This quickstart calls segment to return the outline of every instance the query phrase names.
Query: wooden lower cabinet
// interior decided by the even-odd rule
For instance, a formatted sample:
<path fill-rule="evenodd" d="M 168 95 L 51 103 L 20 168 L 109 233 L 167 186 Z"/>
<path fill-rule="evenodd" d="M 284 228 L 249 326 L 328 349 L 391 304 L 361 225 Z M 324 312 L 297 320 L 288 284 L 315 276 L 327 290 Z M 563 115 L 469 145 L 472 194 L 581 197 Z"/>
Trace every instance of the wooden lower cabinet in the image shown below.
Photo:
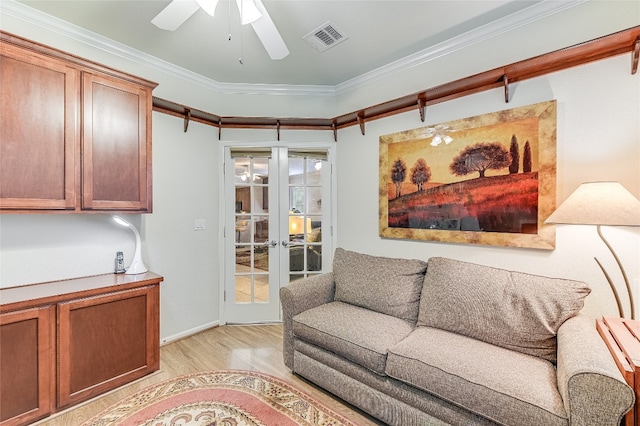
<path fill-rule="evenodd" d="M 0 424 L 5 425 L 16 425 L 27 424 L 49 415 L 53 410 L 55 397 L 53 391 L 55 387 L 55 356 L 54 347 L 55 306 L 44 306 L 39 308 L 27 309 L 0 315 Z"/>
<path fill-rule="evenodd" d="M 69 284 L 69 288 L 80 288 L 86 283 L 90 287 L 85 290 L 4 304 L 5 300 L 15 298 L 17 291 L 38 292 L 44 284 L 12 289 L 0 289 L 0 346 L 0 426 L 25 425 L 116 388 L 159 369 L 159 284 L 163 278 L 148 272 L 137 277 L 109 275 L 49 283 L 53 287 Z M 111 280 L 116 280 L 116 285 L 100 287 Z"/>
<path fill-rule="evenodd" d="M 81 402 L 159 369 L 159 336 L 155 308 L 158 303 L 158 286 L 121 292 L 63 303 L 58 306 L 58 357 L 59 367 L 58 390 L 58 405 L 62 408 Z"/>

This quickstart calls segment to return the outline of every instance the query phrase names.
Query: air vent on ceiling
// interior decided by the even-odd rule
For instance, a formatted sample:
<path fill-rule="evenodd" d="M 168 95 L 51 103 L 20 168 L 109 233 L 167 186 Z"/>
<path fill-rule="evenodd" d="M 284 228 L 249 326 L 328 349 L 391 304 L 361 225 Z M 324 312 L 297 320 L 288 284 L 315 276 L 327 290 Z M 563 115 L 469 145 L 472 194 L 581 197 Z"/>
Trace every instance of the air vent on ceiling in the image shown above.
<path fill-rule="evenodd" d="M 340 30 L 332 23 L 329 21 L 324 24 L 310 32 L 310 33 L 302 38 L 321 53 L 345 41 L 349 38 L 345 33 Z"/>

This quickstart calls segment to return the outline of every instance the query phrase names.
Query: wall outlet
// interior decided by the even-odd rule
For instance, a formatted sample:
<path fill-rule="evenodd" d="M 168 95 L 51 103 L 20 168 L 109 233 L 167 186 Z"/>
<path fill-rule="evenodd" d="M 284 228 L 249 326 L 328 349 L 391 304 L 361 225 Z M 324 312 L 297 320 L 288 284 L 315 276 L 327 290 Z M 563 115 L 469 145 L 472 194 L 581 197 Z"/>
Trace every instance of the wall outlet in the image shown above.
<path fill-rule="evenodd" d="M 207 229 L 206 228 L 206 220 L 204 219 L 195 219 L 194 224 L 194 230 L 198 231 Z"/>

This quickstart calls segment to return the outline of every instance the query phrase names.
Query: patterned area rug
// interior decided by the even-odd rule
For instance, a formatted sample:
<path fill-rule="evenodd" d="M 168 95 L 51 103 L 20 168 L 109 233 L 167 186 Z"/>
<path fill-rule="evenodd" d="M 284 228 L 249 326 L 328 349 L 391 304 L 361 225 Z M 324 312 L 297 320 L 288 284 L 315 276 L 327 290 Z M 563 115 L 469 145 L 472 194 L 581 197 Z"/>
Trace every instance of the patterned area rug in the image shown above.
<path fill-rule="evenodd" d="M 294 425 L 355 426 L 351 422 L 284 381 L 272 376 L 251 371 L 229 370 L 186 375 L 151 386 L 115 404 L 86 422 L 84 426 L 105 426 L 109 425 L 136 426 L 186 425 L 203 426 L 285 426 Z"/>

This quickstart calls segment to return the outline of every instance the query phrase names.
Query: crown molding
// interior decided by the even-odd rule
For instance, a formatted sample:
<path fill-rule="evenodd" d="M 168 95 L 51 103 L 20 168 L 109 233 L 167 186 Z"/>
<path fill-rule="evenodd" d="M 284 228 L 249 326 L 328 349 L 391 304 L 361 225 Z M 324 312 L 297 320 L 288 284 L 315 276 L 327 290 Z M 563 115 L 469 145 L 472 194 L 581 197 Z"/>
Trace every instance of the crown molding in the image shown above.
<path fill-rule="evenodd" d="M 396 74 L 466 48 L 475 44 L 527 25 L 536 21 L 563 11 L 583 3 L 589 0 L 578 0 L 556 1 L 544 0 L 522 10 L 480 27 L 474 29 L 418 52 L 336 85 L 336 95 L 340 95 L 363 86 Z"/>
<path fill-rule="evenodd" d="M 52 32 L 127 60 L 162 72 L 205 88 L 224 94 L 257 94 L 299 96 L 327 96 L 334 97 L 357 89 L 363 86 L 447 55 L 477 43 L 526 25 L 551 15 L 558 13 L 587 1 L 581 0 L 556 1 L 544 0 L 520 11 L 486 25 L 477 28 L 421 51 L 334 86 L 312 85 L 254 84 L 218 82 L 161 59 L 42 12 L 13 0 L 2 0 L 0 4 L 0 12 Z"/>
<path fill-rule="evenodd" d="M 276 84 L 260 84 L 238 83 L 217 83 L 219 91 L 225 94 L 249 94 L 290 95 L 315 96 L 325 96 L 336 97 L 335 86 L 319 85 L 298 85 Z"/>

